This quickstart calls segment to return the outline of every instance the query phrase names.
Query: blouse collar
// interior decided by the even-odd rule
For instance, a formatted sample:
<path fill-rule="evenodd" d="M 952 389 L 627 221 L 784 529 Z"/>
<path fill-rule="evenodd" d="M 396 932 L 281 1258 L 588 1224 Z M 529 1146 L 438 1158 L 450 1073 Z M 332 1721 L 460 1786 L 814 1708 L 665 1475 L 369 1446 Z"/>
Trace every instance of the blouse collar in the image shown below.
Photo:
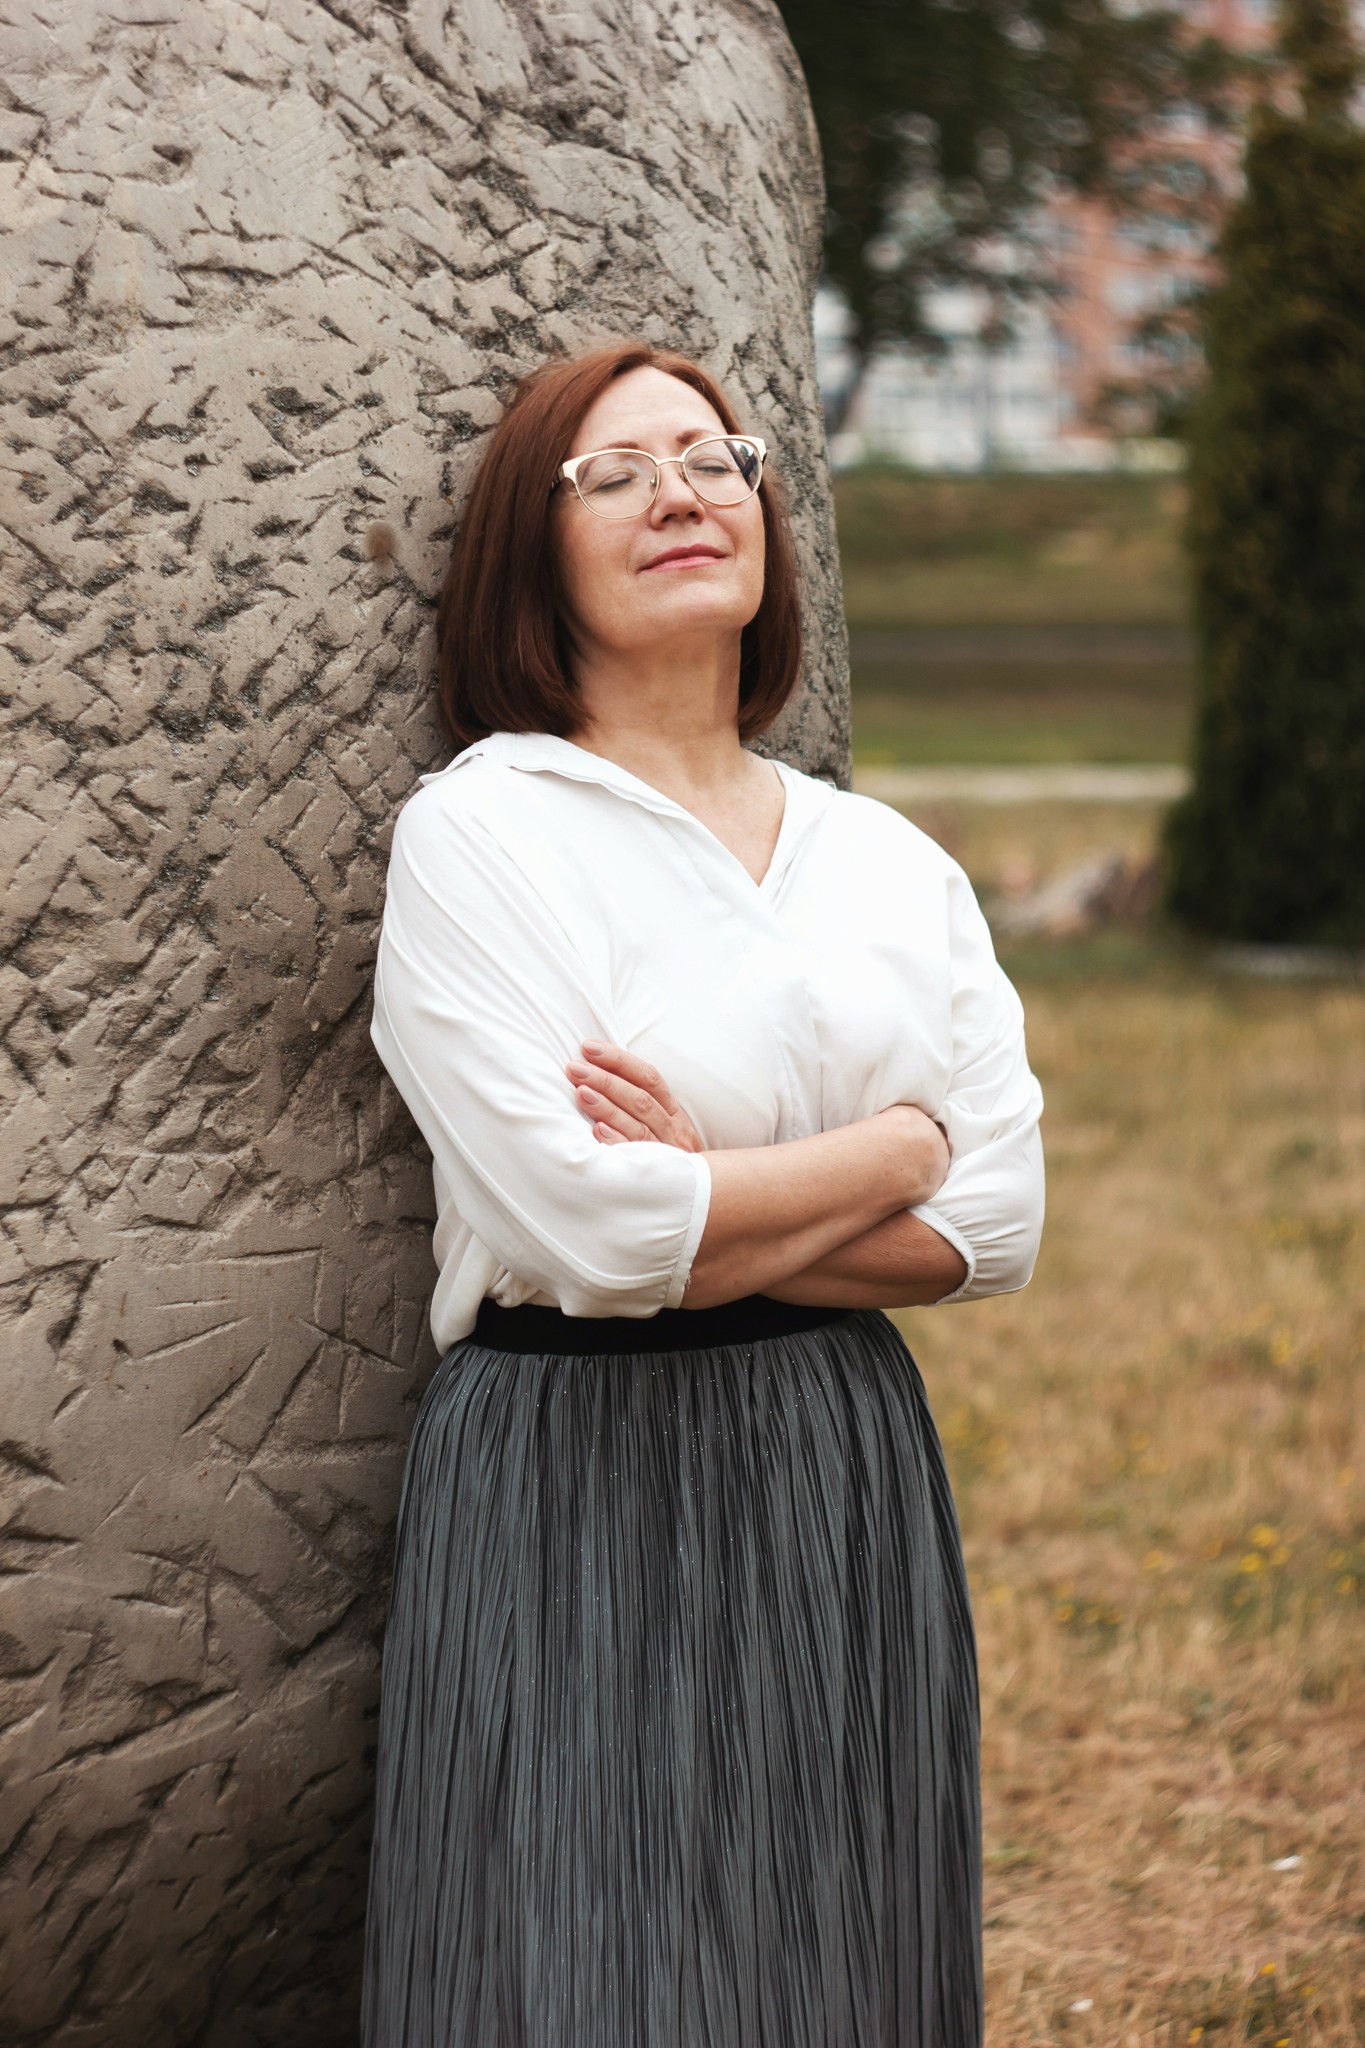
<path fill-rule="evenodd" d="M 554 773 L 616 791 L 619 795 L 655 811 L 682 819 L 714 838 L 705 824 L 683 805 L 621 766 L 566 739 L 549 733 L 497 731 L 463 749 L 443 768 L 419 776 L 421 785 L 437 780 L 479 757 L 502 761 L 522 771 Z M 767 891 L 787 867 L 795 851 L 837 793 L 833 786 L 771 756 L 786 786 L 786 804 L 778 841 L 761 887 Z"/>

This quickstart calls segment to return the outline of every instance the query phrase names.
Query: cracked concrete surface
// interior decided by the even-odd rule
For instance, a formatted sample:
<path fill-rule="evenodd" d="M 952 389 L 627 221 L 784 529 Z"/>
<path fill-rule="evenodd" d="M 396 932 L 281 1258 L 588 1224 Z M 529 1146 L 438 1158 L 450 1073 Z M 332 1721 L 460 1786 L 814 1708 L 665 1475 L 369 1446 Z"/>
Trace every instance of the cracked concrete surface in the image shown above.
<path fill-rule="evenodd" d="M 846 656 L 808 316 L 823 212 L 818 157 L 801 75 L 769 0 L 0 0 L 0 219 L 7 241 L 0 315 L 0 639 L 6 724 L 4 962 L 0 970 L 6 1343 L 0 1433 L 0 1932 L 0 2037 L 92 2048 L 344 2044 L 354 2032 L 380 1634 L 403 1445 L 430 1367 L 427 1159 L 368 1045 L 370 970 L 390 821 L 421 769 L 444 757 L 430 703 L 432 599 L 473 461 L 507 382 L 551 349 L 634 330 L 702 356 L 769 440 L 794 496 L 808 581 L 809 675 L 800 703 L 762 745 L 848 786 Z M 376 519 L 393 527 L 393 559 L 369 562 L 363 536 Z"/>

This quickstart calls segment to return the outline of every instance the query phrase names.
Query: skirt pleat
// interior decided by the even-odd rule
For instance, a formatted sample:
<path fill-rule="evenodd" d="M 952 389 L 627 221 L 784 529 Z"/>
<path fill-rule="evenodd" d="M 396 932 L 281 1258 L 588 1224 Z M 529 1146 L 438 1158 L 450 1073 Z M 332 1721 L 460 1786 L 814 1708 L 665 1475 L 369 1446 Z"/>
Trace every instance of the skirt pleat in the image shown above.
<path fill-rule="evenodd" d="M 375 1824 L 364 1960 L 362 2048 L 980 2048 L 983 2035 L 979 1711 L 975 1640 L 955 1504 L 923 1382 L 897 1327 L 881 1311 L 859 1310 L 818 1328 L 700 1349 L 570 1356 L 506 1351 L 463 1339 L 439 1365 L 417 1417 L 405 1471 L 383 1662 Z"/>

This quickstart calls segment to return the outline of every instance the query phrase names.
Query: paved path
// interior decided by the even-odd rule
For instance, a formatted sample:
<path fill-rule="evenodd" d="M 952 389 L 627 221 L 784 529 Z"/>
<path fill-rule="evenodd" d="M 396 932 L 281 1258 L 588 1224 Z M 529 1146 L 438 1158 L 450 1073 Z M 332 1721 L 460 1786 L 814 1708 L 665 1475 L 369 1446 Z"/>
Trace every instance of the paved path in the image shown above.
<path fill-rule="evenodd" d="M 891 803 L 944 800 L 963 800 L 999 804 L 1045 801 L 1109 803 L 1167 803 L 1181 796 L 1190 786 L 1189 770 L 1172 764 L 1049 764 L 1045 765 L 912 767 L 908 766 L 855 766 L 853 789 Z"/>

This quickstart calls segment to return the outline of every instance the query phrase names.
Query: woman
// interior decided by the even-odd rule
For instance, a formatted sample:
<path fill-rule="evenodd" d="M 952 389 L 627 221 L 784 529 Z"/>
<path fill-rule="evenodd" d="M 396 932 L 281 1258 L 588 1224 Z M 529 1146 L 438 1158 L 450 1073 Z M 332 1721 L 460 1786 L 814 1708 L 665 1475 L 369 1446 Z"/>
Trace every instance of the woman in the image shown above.
<path fill-rule="evenodd" d="M 404 1482 L 384 1665 L 364 1998 L 365 2048 L 979 2048 L 982 2026 L 979 1744 L 974 1634 L 954 1505 L 921 1377 L 885 1308 L 1008 1292 L 1031 1278 L 1041 1224 L 1040 1090 L 1026 1063 L 1020 1010 L 961 868 L 899 814 L 750 750 L 793 691 L 801 650 L 794 560 L 783 503 L 762 444 L 700 367 L 641 343 L 544 366 L 521 384 L 487 444 L 442 598 L 442 706 L 460 753 L 404 806 L 395 831 L 375 987 L 374 1042 L 432 1150 L 438 1212 L 433 1330 L 443 1356 L 415 1423 Z"/>

